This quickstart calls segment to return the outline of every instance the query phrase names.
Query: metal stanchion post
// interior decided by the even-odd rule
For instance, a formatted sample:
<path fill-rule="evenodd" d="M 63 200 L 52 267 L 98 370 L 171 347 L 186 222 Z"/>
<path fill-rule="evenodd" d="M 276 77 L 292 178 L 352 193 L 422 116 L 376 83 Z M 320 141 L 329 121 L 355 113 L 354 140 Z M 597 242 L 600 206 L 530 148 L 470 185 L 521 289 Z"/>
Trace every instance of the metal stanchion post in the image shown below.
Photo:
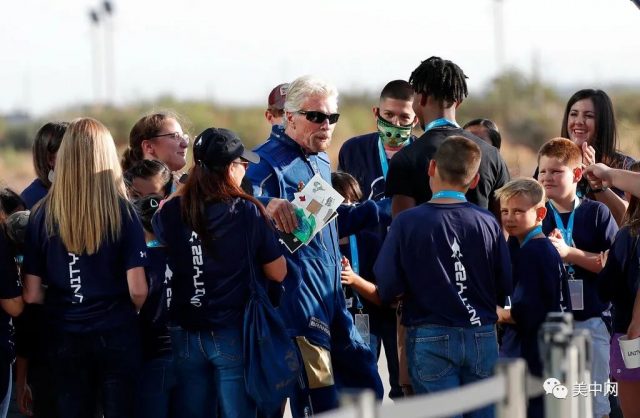
<path fill-rule="evenodd" d="M 578 400 L 572 396 L 572 390 L 578 376 L 578 349 L 571 344 L 573 330 L 571 314 L 550 314 L 548 318 L 551 322 L 545 322 L 542 326 L 540 332 L 540 352 L 544 362 L 543 379 L 556 379 L 555 382 L 545 380 L 545 382 L 556 383 L 545 387 L 546 393 L 544 397 L 545 403 L 545 417 L 550 418 L 579 418 L 578 411 Z"/>
<path fill-rule="evenodd" d="M 522 358 L 517 360 L 499 361 L 496 366 L 496 375 L 502 375 L 506 377 L 506 396 L 503 401 L 497 404 L 498 417 L 503 418 L 525 418 L 527 411 L 527 402 L 525 386 L 525 379 L 527 370 L 526 363 Z"/>
<path fill-rule="evenodd" d="M 586 385 L 582 387 L 580 393 L 576 396 L 579 404 L 579 417 L 589 417 L 593 415 L 593 400 L 591 382 L 592 384 L 591 373 L 592 350 L 591 343 L 591 337 L 589 331 L 585 330 L 575 330 L 573 334 L 572 343 L 578 350 L 578 383 Z"/>
<path fill-rule="evenodd" d="M 341 396 L 341 406 L 351 406 L 355 407 L 356 413 L 355 418 L 377 418 L 377 402 L 374 391 L 367 389 L 354 393 L 346 393 Z"/>

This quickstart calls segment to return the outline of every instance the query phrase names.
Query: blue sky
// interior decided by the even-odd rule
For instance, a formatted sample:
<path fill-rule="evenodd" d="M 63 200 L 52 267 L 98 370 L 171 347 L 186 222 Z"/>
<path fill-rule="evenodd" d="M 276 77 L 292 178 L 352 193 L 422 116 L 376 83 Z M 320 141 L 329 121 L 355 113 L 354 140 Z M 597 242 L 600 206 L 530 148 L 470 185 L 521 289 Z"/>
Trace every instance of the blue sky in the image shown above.
<path fill-rule="evenodd" d="M 272 86 L 310 72 L 334 82 L 340 90 L 378 91 L 389 79 L 406 78 L 421 60 L 435 54 L 455 61 L 468 73 L 471 93 L 479 90 L 497 73 L 494 15 L 496 0 L 351 0 L 281 1 L 113 0 L 116 12 L 113 19 L 115 102 L 121 104 L 170 94 L 179 98 L 210 99 L 233 104 L 263 104 Z M 530 75 L 535 67 L 544 81 L 560 86 L 592 87 L 618 83 L 640 84 L 640 11 L 630 0 L 502 0 L 504 66 L 517 68 Z M 3 21 L 0 31 L 0 113 L 21 109 L 37 114 L 95 100 L 92 78 L 92 32 L 87 12 L 102 3 L 97 0 L 22 0 L 2 3 Z"/>

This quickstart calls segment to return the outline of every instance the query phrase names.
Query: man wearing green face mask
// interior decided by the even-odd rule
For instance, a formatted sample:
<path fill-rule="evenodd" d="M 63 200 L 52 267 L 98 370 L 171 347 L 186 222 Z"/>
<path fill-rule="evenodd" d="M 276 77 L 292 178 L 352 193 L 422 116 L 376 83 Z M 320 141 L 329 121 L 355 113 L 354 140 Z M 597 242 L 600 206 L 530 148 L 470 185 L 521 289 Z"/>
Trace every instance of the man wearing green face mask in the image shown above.
<path fill-rule="evenodd" d="M 413 90 L 409 83 L 403 80 L 395 80 L 388 83 L 381 92 L 379 106 L 372 108 L 377 124 L 378 131 L 349 139 L 344 143 L 339 153 L 339 170 L 349 173 L 357 179 L 362 192 L 362 200 L 384 200 L 385 182 L 389 161 L 394 154 L 416 138 L 410 133 L 418 121 L 412 108 Z M 392 399 L 402 397 L 403 392 L 399 382 L 399 370 L 396 331 L 396 316 L 395 309 L 390 307 L 377 307 L 363 299 L 361 310 L 355 303 L 350 310 L 353 314 L 369 314 L 370 332 L 370 349 L 379 357 L 383 343 L 387 360 L 391 390 L 388 396 Z M 386 198 L 383 202 L 378 202 L 378 207 L 387 207 L 389 216 L 381 216 L 379 225 L 371 230 L 362 231 L 368 239 L 358 239 L 359 234 L 346 237 L 350 244 L 350 254 L 343 253 L 349 260 L 356 274 L 360 274 L 367 280 L 376 282 L 376 278 L 371 276 L 373 263 L 386 234 L 390 221 L 390 199 Z M 360 248 L 355 252 L 351 245 Z"/>
<path fill-rule="evenodd" d="M 342 146 L 339 153 L 339 170 L 349 173 L 357 179 L 363 193 L 363 200 L 371 199 L 378 200 L 384 198 L 385 183 L 388 167 L 388 163 L 392 156 L 415 138 L 411 134 L 412 129 L 418 121 L 412 107 L 413 97 L 413 90 L 410 84 L 403 80 L 395 80 L 388 83 L 383 89 L 380 96 L 379 106 L 373 108 L 373 113 L 377 123 L 378 131 L 349 139 Z"/>

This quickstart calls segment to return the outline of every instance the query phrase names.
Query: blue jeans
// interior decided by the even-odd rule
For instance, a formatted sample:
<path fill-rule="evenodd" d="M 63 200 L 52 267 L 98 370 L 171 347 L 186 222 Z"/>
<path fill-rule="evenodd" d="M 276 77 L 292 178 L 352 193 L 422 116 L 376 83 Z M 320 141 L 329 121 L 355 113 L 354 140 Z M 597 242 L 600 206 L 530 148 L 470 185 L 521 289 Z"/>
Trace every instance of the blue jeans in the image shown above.
<path fill-rule="evenodd" d="M 0 396 L 4 396 L 0 404 L 0 418 L 6 418 L 9 410 L 10 402 L 11 404 L 12 384 L 13 381 L 12 376 L 12 366 L 9 362 L 9 367 L 5 369 L 9 373 L 3 373 L 2 378 L 7 379 L 6 391 L 0 391 Z M 4 370 L 4 364 L 3 367 Z"/>
<path fill-rule="evenodd" d="M 492 375 L 498 356 L 497 336 L 494 324 L 470 328 L 449 327 L 434 325 L 407 327 L 407 337 L 406 342 L 408 366 L 413 388 L 416 394 L 436 392 L 457 387 L 483 379 Z M 464 414 L 464 416 L 477 418 L 494 417 L 494 405 Z"/>
<path fill-rule="evenodd" d="M 590 319 L 583 321 L 575 321 L 575 328 L 589 330 L 592 340 L 592 366 L 591 375 L 592 383 L 596 382 L 603 385 L 609 378 L 610 342 L 610 335 L 604 321 L 599 317 Z M 610 410 L 609 398 L 602 392 L 597 392 L 593 397 L 593 416 L 598 418 L 609 414 Z"/>
<path fill-rule="evenodd" d="M 379 360 L 382 345 L 384 345 L 385 353 L 389 375 L 389 381 L 390 387 L 389 398 L 394 399 L 404 397 L 402 389 L 399 383 L 399 362 L 397 346 L 397 323 L 395 315 L 390 316 L 385 314 L 381 314 L 376 325 L 376 329 L 372 329 L 370 337 L 370 348 Z"/>
<path fill-rule="evenodd" d="M 54 390 L 57 401 L 58 416 L 68 418 L 84 418 L 94 416 L 98 402 L 98 394 L 100 394 L 102 410 L 105 418 L 125 418 L 134 416 L 134 396 L 141 358 L 141 350 L 137 324 L 128 324 L 113 330 L 88 334 L 77 334 L 58 331 L 52 331 L 49 358 L 52 366 Z"/>
<path fill-rule="evenodd" d="M 136 418 L 158 418 L 179 417 L 181 412 L 175 409 L 175 400 L 176 378 L 174 368 L 174 362 L 171 353 L 145 361 L 142 365 L 136 398 Z"/>
<path fill-rule="evenodd" d="M 170 328 L 177 383 L 176 404 L 177 410 L 181 411 L 181 416 L 193 418 L 205 418 L 215 416 L 215 403 L 210 400 L 218 398 L 220 417 L 225 418 L 235 417 L 243 418 L 256 416 L 256 405 L 246 392 L 244 378 L 243 337 L 241 328 L 220 329 L 213 331 L 190 332 L 178 327 Z"/>

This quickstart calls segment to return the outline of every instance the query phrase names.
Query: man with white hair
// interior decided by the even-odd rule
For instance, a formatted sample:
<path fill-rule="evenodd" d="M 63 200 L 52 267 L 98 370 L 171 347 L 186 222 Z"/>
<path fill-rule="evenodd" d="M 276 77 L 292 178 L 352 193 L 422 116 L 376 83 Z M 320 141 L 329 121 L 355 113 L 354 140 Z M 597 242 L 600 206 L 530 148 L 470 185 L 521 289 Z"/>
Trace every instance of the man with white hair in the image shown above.
<path fill-rule="evenodd" d="M 351 317 L 346 308 L 340 280 L 341 267 L 336 222 L 332 221 L 294 254 L 286 252 L 288 273 L 283 283 L 283 291 L 278 309 L 291 335 L 295 340 L 305 366 L 300 384 L 291 400 L 291 409 L 294 416 L 307 416 L 338 407 L 338 400 L 334 370 L 340 379 L 338 383 L 352 387 L 352 376 L 356 375 L 381 394 L 382 386 L 376 367 L 376 359 L 356 331 Z M 330 184 L 331 167 L 326 151 L 331 142 L 333 131 L 339 118 L 337 111 L 337 90 L 325 82 L 309 76 L 303 76 L 289 84 L 284 107 L 284 131 L 278 132 L 254 150 L 262 158 L 259 164 L 250 166 L 247 175 L 253 185 L 254 195 L 266 206 L 267 212 L 280 230 L 291 234 L 298 223 L 291 202 L 296 192 L 318 173 Z M 348 373 L 342 373 L 342 364 L 353 366 Z"/>

